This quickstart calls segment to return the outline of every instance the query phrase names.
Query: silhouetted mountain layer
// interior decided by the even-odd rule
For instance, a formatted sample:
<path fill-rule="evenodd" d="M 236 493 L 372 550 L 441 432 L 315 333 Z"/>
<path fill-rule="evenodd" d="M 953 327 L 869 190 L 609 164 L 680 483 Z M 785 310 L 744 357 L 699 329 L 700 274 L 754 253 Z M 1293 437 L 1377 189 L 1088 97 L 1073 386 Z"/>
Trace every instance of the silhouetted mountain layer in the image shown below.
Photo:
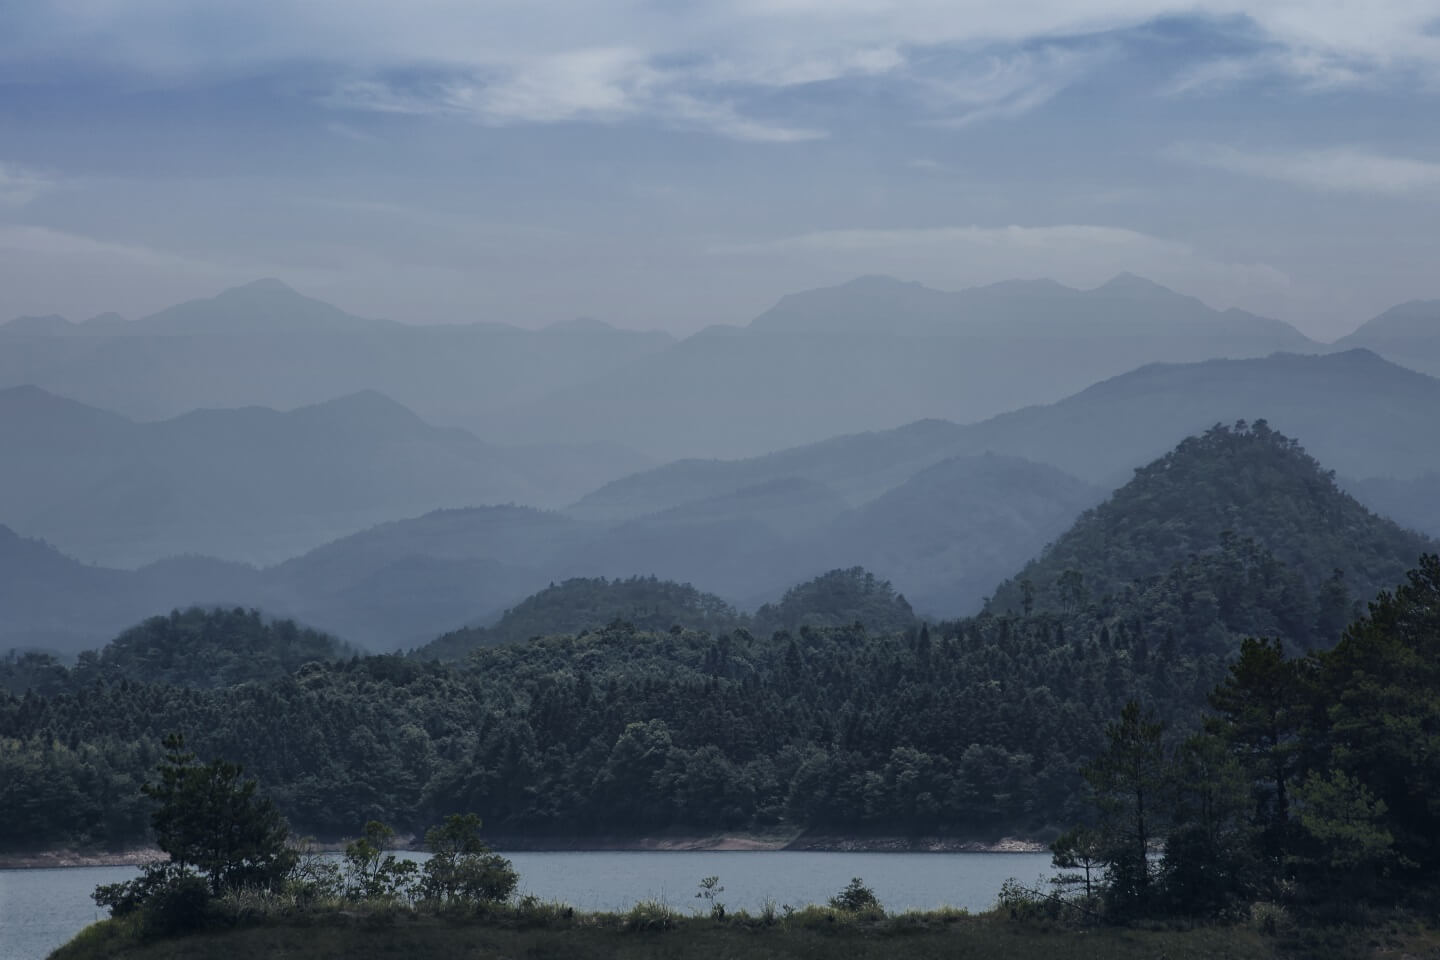
<path fill-rule="evenodd" d="M 1216 311 L 1197 300 L 1131 274 L 1122 274 L 1092 290 L 1077 290 L 1051 280 L 1011 281 L 949 293 L 883 276 L 862 277 L 842 285 L 789 295 L 752 322 L 751 331 L 770 333 L 891 333 L 912 336 L 946 335 L 951 336 L 1019 337 L 1041 342 L 1053 339 L 1171 336 L 1242 342 L 1251 339 L 1259 351 L 1304 350 L 1318 346 L 1287 323 L 1238 310 Z"/>
<path fill-rule="evenodd" d="M 1282 350 L 1316 352 L 1326 350 L 1286 324 L 1237 311 L 1218 311 L 1138 277 L 1122 276 L 1094 290 L 1080 292 L 1049 281 L 1011 282 L 952 294 L 877 276 L 787 297 L 746 328 L 707 332 L 635 361 L 604 378 L 559 389 L 542 400 L 485 416 L 479 433 L 495 439 L 530 437 L 557 440 L 600 438 L 623 442 L 661 458 L 753 455 L 848 432 L 886 428 L 925 417 L 972 421 L 1028 405 L 1055 401 L 1101 379 L 1156 361 L 1185 362 L 1218 357 L 1256 357 Z"/>
<path fill-rule="evenodd" d="M 442 508 L 511 501 L 556 505 L 643 462 L 634 454 L 612 448 L 498 447 L 455 428 L 435 428 L 381 394 L 366 392 L 283 413 L 261 408 L 197 411 L 164 422 L 138 423 L 27 387 L 0 391 L 0 442 L 7 452 L 7 469 L 0 472 L 0 518 L 25 534 L 42 536 L 70 554 L 114 565 L 132 566 L 176 554 L 203 553 L 259 562 L 278 560 L 374 523 Z"/>
<path fill-rule="evenodd" d="M 199 408 L 298 407 L 365 390 L 379 390 L 434 422 L 463 426 L 480 411 L 537 399 L 562 386 L 603 377 L 623 364 L 666 347 L 674 341 L 666 334 L 625 331 L 602 325 L 559 325 L 547 331 L 527 331 L 502 323 L 418 326 L 359 317 L 297 292 L 275 280 L 262 280 L 131 321 L 109 313 L 75 325 L 58 317 L 24 318 L 0 326 L 0 388 L 30 384 L 138 419 L 163 419 Z"/>
<path fill-rule="evenodd" d="M 1440 444 L 1427 442 L 1440 418 L 1440 380 L 1397 366 L 1366 350 L 1315 356 L 1277 354 L 1265 358 L 1151 365 L 1094 385 L 1055 404 L 1026 408 L 969 426 L 929 419 L 891 430 L 848 435 L 755 458 L 725 461 L 680 461 L 617 480 L 584 497 L 570 509 L 575 516 L 612 521 L 788 477 L 802 477 L 820 482 L 854 502 L 872 498 L 899 483 L 898 474 L 909 475 L 949 457 L 993 452 L 1050 464 L 1090 482 L 1114 488 L 1125 481 L 1133 469 L 1163 454 L 1179 440 L 1216 424 L 1264 418 L 1277 430 L 1304 438 L 1309 450 L 1344 477 L 1414 477 L 1440 469 Z"/>
<path fill-rule="evenodd" d="M 1363 324 L 1353 333 L 1337 341 L 1336 346 L 1344 349 L 1366 348 L 1396 362 L 1431 375 L 1440 376 L 1440 300 L 1409 301 L 1395 306 Z"/>

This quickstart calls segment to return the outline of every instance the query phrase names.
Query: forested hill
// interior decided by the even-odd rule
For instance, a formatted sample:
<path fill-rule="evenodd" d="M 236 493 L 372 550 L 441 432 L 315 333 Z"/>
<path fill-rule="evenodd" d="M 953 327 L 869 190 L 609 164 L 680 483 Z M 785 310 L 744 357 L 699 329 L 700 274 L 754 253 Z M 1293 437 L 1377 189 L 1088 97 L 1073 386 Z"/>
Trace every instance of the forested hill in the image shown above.
<path fill-rule="evenodd" d="M 611 580 L 604 578 L 575 578 L 547 587 L 506 611 L 494 626 L 453 630 L 415 651 L 414 656 L 423 659 L 458 660 L 480 648 L 559 634 L 577 634 L 619 621 L 639 630 L 666 631 L 675 628 L 705 631 L 716 634 L 739 628 L 748 620 L 722 599 L 688 585 L 659 580 L 653 576 Z"/>
<path fill-rule="evenodd" d="M 917 620 L 908 602 L 886 581 L 859 567 L 832 571 L 789 589 L 778 602 L 763 605 L 753 617 L 742 613 L 717 596 L 699 591 L 694 586 L 642 576 L 625 579 L 575 578 L 547 587 L 508 610 L 495 625 L 451 631 L 412 653 L 419 659 L 459 660 L 481 648 L 551 636 L 581 634 L 604 627 L 651 632 L 699 631 L 714 636 L 743 629 L 765 637 L 777 631 L 860 625 L 873 632 L 886 634 L 914 626 Z"/>
<path fill-rule="evenodd" d="M 1136 471 L 1135 477 L 1104 503 L 1086 513 L 1037 559 L 997 590 L 988 607 L 997 612 L 1033 607 L 1037 611 L 1061 611 L 1153 582 L 1179 564 L 1220 553 L 1235 541 L 1246 541 L 1273 558 L 1308 593 L 1313 593 L 1338 573 L 1351 597 L 1367 600 L 1398 580 L 1433 543 L 1372 513 L 1337 488 L 1332 477 L 1294 441 L 1258 421 L 1252 425 L 1216 426 L 1201 436 L 1189 438 L 1164 457 Z"/>
<path fill-rule="evenodd" d="M 125 631 L 100 650 L 82 653 L 72 671 L 58 669 L 58 660 L 43 654 L 10 654 L 0 665 L 0 687 L 22 694 L 26 688 L 77 689 L 93 682 L 155 684 L 202 688 L 229 687 L 244 683 L 273 681 L 290 676 L 306 663 L 331 661 L 356 655 L 356 651 L 330 636 L 300 626 L 289 620 L 269 620 L 253 609 L 191 609 L 153 617 Z"/>

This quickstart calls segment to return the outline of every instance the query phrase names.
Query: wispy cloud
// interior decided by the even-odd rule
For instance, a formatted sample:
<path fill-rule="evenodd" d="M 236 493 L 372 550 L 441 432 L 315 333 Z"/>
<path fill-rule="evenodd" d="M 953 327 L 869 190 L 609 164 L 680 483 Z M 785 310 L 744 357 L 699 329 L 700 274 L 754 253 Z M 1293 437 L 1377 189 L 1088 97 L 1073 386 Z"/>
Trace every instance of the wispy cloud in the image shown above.
<path fill-rule="evenodd" d="M 1254 152 L 1217 144 L 1182 144 L 1168 147 L 1165 153 L 1171 159 L 1201 165 L 1234 174 L 1275 180 L 1310 189 L 1327 191 L 1394 195 L 1440 190 L 1440 163 L 1384 154 L 1354 146 L 1283 152 Z"/>
<path fill-rule="evenodd" d="M 21 206 L 50 191 L 57 185 L 54 179 L 14 165 L 0 162 L 0 206 Z"/>
<path fill-rule="evenodd" d="M 931 68 L 923 82 L 934 110 L 943 124 L 960 127 L 992 119 L 1018 116 L 1042 106 L 1087 74 L 1113 52 L 1106 43 L 1079 46 L 1052 45 L 975 57 L 945 57 L 943 66 Z"/>
<path fill-rule="evenodd" d="M 156 75 L 178 83 L 188 77 L 258 73 L 300 63 L 352 79 L 338 84 L 326 102 L 356 109 L 463 116 L 494 124 L 649 119 L 748 140 L 800 140 L 820 133 L 805 119 L 759 120 L 752 109 L 769 91 L 879 77 L 950 123 L 964 125 L 1015 116 L 1042 106 L 1095 67 L 1097 54 L 1080 52 L 1066 41 L 1137 27 L 1161 18 L 1196 17 L 1243 24 L 1260 52 L 1188 68 L 1173 80 L 1172 92 L 1201 92 L 1283 74 L 1308 90 L 1380 82 L 1386 78 L 1440 77 L 1440 36 L 1433 29 L 1435 5 L 1425 0 L 1298 0 L 1261 4 L 1230 0 L 1047 0 L 999 4 L 982 0 L 696 0 L 681 11 L 645 0 L 536 0 L 532 3 L 413 0 L 404 4 L 334 0 L 129 0 L 125 3 L 75 2 L 0 5 L 0 66 L 49 69 L 59 77 L 75 65 Z M 416 85 L 395 78 L 415 75 L 441 78 Z"/>
<path fill-rule="evenodd" d="M 390 80 L 370 78 L 346 81 L 324 98 L 329 105 L 350 110 L 455 116 L 490 125 L 579 121 L 613 123 L 643 115 L 669 127 L 702 130 L 732 139 L 763 142 L 792 142 L 825 136 L 825 131 L 767 122 L 745 114 L 730 100 L 687 91 L 687 75 L 654 67 L 635 51 L 625 48 L 584 49 L 525 61 L 486 71 L 470 71 L 437 78 Z"/>

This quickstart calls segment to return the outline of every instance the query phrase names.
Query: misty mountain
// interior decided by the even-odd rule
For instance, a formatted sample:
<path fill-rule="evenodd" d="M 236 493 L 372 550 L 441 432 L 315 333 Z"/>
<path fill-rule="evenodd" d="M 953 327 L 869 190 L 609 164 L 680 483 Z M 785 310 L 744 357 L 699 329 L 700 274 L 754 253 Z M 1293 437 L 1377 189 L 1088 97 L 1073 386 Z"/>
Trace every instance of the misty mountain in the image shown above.
<path fill-rule="evenodd" d="M 1395 306 L 1363 324 L 1353 333 L 1337 341 L 1336 347 L 1369 349 L 1393 361 L 1434 376 L 1440 376 L 1440 300 L 1409 302 Z"/>
<path fill-rule="evenodd" d="M 261 408 L 196 411 L 164 422 L 138 423 L 30 388 L 0 390 L 0 439 L 15 466 L 0 476 L 0 516 L 21 533 L 42 536 L 69 554 L 114 565 L 136 565 L 176 554 L 203 553 L 256 562 L 276 561 L 375 523 L 443 508 L 513 501 L 556 505 L 642 462 L 630 453 L 594 445 L 573 449 L 539 446 L 506 448 L 484 443 L 460 429 L 431 427 L 402 405 L 371 391 L 285 412 Z"/>
<path fill-rule="evenodd" d="M 52 314 L 40 316 L 20 316 L 0 325 L 0 338 L 7 335 L 20 336 L 64 337 L 79 335 L 83 329 L 61 316 Z"/>
<path fill-rule="evenodd" d="M 1307 447 L 1342 476 L 1411 478 L 1440 469 L 1440 447 L 1419 440 L 1431 436 L 1440 413 L 1440 381 L 1390 363 L 1368 351 L 1356 350 L 1318 356 L 1274 355 L 1265 358 L 1150 365 L 1104 381 L 1056 403 L 1023 409 L 968 426 L 930 419 L 891 430 L 847 435 L 763 456 L 739 460 L 679 461 L 616 480 L 583 498 L 569 509 L 577 516 L 595 520 L 634 516 L 648 504 L 667 507 L 786 477 L 803 477 L 823 483 L 857 505 L 902 482 L 898 474 L 909 475 L 951 457 L 997 453 L 1050 464 L 1091 483 L 1113 487 L 1125 481 L 1132 470 L 1163 454 L 1182 438 L 1221 423 L 1264 418 L 1277 430 L 1307 438 Z"/>
<path fill-rule="evenodd" d="M 604 438 L 628 444 L 660 458 L 750 456 L 849 432 L 882 429 L 924 418 L 973 421 L 1025 406 L 1056 401 L 1099 380 L 1155 361 L 1188 362 L 1219 357 L 1260 357 L 1281 350 L 1317 352 L 1325 349 L 1283 323 L 1235 311 L 1220 311 L 1128 274 L 1087 292 L 1046 281 L 1014 282 L 948 294 L 886 278 L 864 278 L 841 286 L 789 296 L 744 329 L 707 331 L 630 363 L 607 377 L 560 388 L 540 401 L 482 415 L 477 431 L 493 440 Z"/>
<path fill-rule="evenodd" d="M 171 557 L 133 571 L 82 564 L 41 541 L 24 538 L 0 526 L 0 607 L 6 614 L 0 629 L 0 651 L 14 646 L 70 654 L 99 647 L 122 630 L 157 612 L 193 607 L 257 608 L 272 616 L 294 618 L 369 650 L 388 651 L 415 646 L 462 625 L 489 621 L 519 599 L 543 587 L 550 577 L 549 561 L 578 541 L 581 527 L 561 515 L 517 506 L 438 511 L 412 520 L 382 524 L 266 569 L 194 555 Z"/>
<path fill-rule="evenodd" d="M 171 557 L 133 572 L 84 566 L 45 546 L 56 566 L 35 604 L 19 593 L 7 608 L 12 630 L 0 643 L 72 652 L 98 645 L 144 615 L 195 604 L 252 607 L 334 634 L 366 650 L 414 647 L 461 626 L 489 624 L 497 614 L 548 583 L 573 579 L 653 577 L 695 583 L 746 609 L 779 599 L 785 587 L 867 559 L 897 589 L 915 596 L 923 613 L 947 615 L 973 611 L 994 586 L 1035 553 L 1097 496 L 1094 490 L 1054 469 L 1007 458 L 984 457 L 947 462 L 897 483 L 895 491 L 854 509 L 823 484 L 802 478 L 784 478 L 610 525 L 580 521 L 565 514 L 512 506 L 444 510 L 375 526 L 264 569 L 197 556 Z"/>
<path fill-rule="evenodd" d="M 386 332 L 398 327 L 394 322 L 357 317 L 327 303 L 301 294 L 276 279 L 262 279 L 226 290 L 214 297 L 187 301 L 134 321 L 123 328 L 123 332 L 133 335 L 226 335 L 268 333 L 296 334 Z"/>
<path fill-rule="evenodd" d="M 1138 470 L 1133 479 L 1103 503 L 1083 515 L 1063 536 L 997 590 L 988 607 L 997 612 L 1033 607 L 1037 610 L 1065 611 L 1154 582 L 1176 566 L 1246 541 L 1258 547 L 1257 560 L 1244 574 L 1268 582 L 1276 597 L 1288 590 L 1314 594 L 1335 577 L 1343 594 L 1364 601 L 1399 581 L 1435 543 L 1374 514 L 1337 488 L 1331 474 L 1295 442 L 1261 422 L 1245 427 L 1217 427 L 1180 443 L 1172 452 Z M 1232 601 L 1223 585 L 1187 597 L 1186 604 L 1223 608 Z M 1283 632 L 1291 637 L 1311 632 L 1308 624 L 1292 624 Z M 1342 625 L 1349 616 L 1349 609 L 1340 609 L 1334 619 Z"/>
<path fill-rule="evenodd" d="M 528 331 L 500 322 L 421 326 L 363 318 L 297 292 L 275 280 L 262 280 L 131 321 L 109 313 L 76 325 L 57 318 L 26 318 L 0 326 L 0 388 L 30 384 L 141 420 L 172 418 L 197 408 L 300 407 L 368 389 L 382 392 L 434 422 L 463 427 L 483 411 L 538 399 L 560 387 L 599 378 L 642 356 L 663 350 L 674 341 L 665 333 L 624 331 L 603 325 L 559 325 L 547 331 Z"/>
<path fill-rule="evenodd" d="M 1318 356 L 1279 354 L 1263 358 L 1148 366 L 1097 384 L 1057 404 L 1017 411 L 965 428 L 965 445 L 1045 461 L 1093 482 L 1115 486 L 1134 468 L 1162 454 L 1182 438 L 1218 423 L 1265 418 L 1275 430 L 1304 438 L 1308 451 L 1342 476 L 1389 476 L 1405 478 L 1440 469 L 1440 445 L 1426 442 L 1440 413 L 1440 381 L 1400 366 L 1363 349 Z"/>
<path fill-rule="evenodd" d="M 1050 280 L 1011 281 L 949 293 L 883 276 L 862 277 L 842 285 L 788 295 L 750 324 L 751 331 L 770 333 L 891 333 L 912 336 L 1020 337 L 1039 341 L 1054 339 L 1168 336 L 1204 338 L 1226 343 L 1255 342 L 1251 352 L 1302 351 L 1318 346 L 1287 323 L 1237 310 L 1217 311 L 1194 299 L 1132 274 L 1121 274 L 1093 290 L 1078 290 Z"/>
<path fill-rule="evenodd" d="M 1100 500 L 1104 492 L 1054 468 L 1013 457 L 987 455 L 951 458 L 925 469 L 872 501 L 837 518 L 825 531 L 803 546 L 804 552 L 843 566 L 860 566 L 883 575 L 900 587 L 911 604 L 922 614 L 949 616 L 972 613 L 995 587 L 1000 571 L 1017 569 L 1069 526 L 1082 511 Z"/>
<path fill-rule="evenodd" d="M 1373 477 L 1362 480 L 1347 479 L 1343 485 L 1346 490 L 1371 509 L 1407 527 L 1440 540 L 1440 473 L 1429 473 L 1421 476 L 1404 479 L 1385 477 Z"/>

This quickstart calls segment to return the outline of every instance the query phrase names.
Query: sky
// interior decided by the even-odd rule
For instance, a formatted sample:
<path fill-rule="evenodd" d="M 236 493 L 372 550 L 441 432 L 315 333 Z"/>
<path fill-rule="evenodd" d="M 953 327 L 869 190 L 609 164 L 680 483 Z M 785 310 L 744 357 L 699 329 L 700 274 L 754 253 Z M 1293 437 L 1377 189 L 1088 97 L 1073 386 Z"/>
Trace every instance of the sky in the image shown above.
<path fill-rule="evenodd" d="M 579 316 L 685 334 L 714 323 L 746 323 L 783 294 L 879 272 L 949 290 L 1013 278 L 1048 277 L 1085 288 L 1127 270 L 1222 306 L 1280 317 L 1322 340 L 1340 336 L 1393 303 L 1440 296 L 1440 14 L 1435 0 L 1278 0 L 1248 5 L 1220 0 L 763 0 L 34 0 L 0 5 L 0 315 L 143 313 L 270 275 L 356 313 L 418 323 L 501 321 L 532 327 Z"/>

